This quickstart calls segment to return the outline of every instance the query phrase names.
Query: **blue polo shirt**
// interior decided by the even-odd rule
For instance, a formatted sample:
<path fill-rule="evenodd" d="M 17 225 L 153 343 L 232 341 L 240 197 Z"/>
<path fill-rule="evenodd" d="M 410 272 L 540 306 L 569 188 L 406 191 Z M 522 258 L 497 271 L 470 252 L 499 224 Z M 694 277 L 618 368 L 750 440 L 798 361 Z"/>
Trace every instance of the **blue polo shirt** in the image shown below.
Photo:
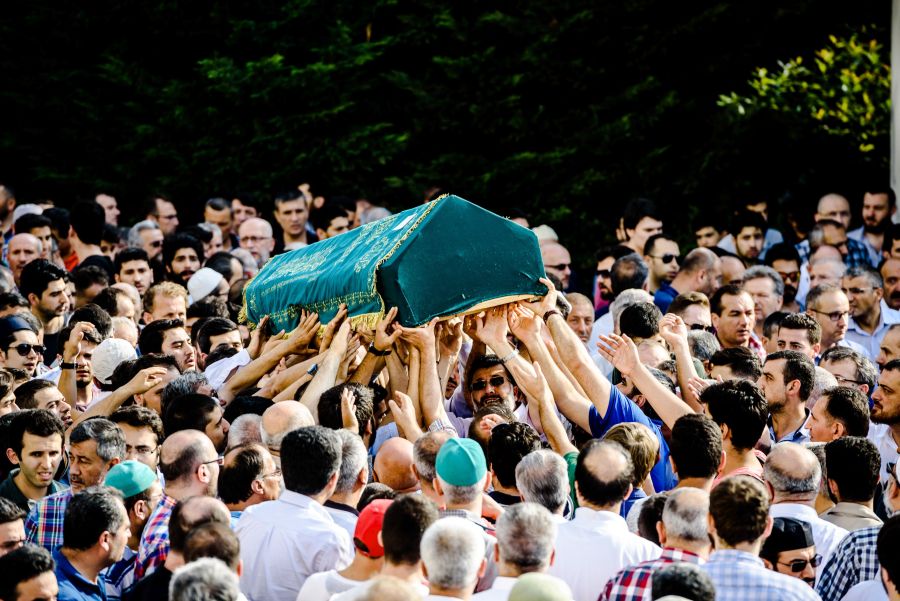
<path fill-rule="evenodd" d="M 108 601 L 105 589 L 105 580 L 102 574 L 98 576 L 96 583 L 91 582 L 81 575 L 65 556 L 60 548 L 53 552 L 53 558 L 56 563 L 55 573 L 58 583 L 59 591 L 57 601 Z"/>
<path fill-rule="evenodd" d="M 620 423 L 631 422 L 641 423 L 653 431 L 659 442 L 659 460 L 651 470 L 650 475 L 656 492 L 661 492 L 669 490 L 675 487 L 677 482 L 669 460 L 669 449 L 658 425 L 648 418 L 640 408 L 630 399 L 621 393 L 616 386 L 611 386 L 607 414 L 601 417 L 595 406 L 591 405 L 589 409 L 589 421 L 592 437 L 597 438 L 602 438 L 608 430 Z"/>
<path fill-rule="evenodd" d="M 659 289 L 654 295 L 653 302 L 660 310 L 664 315 L 667 312 L 670 305 L 678 295 L 678 291 L 671 286 L 668 282 L 663 281 Z"/>

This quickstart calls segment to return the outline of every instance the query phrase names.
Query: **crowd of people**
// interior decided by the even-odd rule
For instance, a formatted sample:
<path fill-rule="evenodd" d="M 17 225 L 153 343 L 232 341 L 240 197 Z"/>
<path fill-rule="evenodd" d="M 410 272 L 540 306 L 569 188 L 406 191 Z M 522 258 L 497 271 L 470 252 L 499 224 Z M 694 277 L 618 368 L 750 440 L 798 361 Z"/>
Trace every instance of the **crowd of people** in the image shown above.
<path fill-rule="evenodd" d="M 820 198 L 809 229 L 792 219 L 784 234 L 770 226 L 766 201 L 742 203 L 726 225 L 704 216 L 692 226 L 697 246 L 684 255 L 651 200 L 628 202 L 617 229 L 620 244 L 599 251 L 590 278 L 574 269 L 565 240 L 545 224 L 534 227 L 546 273 L 544 295 L 414 327 L 403 327 L 390 307 L 370 331 L 343 308 L 326 320 L 306 310 L 290 332 L 273 332 L 266 317 L 251 330 L 239 318 L 244 286 L 273 255 L 314 245 L 390 214 L 362 200 L 315 197 L 306 185 L 274 196 L 270 207 L 247 196 L 207 200 L 201 223 L 183 226 L 176 203 L 156 194 L 121 228 L 118 200 L 105 193 L 67 208 L 18 202 L 11 188 L 0 186 L 0 214 L 5 262 L 0 268 L 0 569 L 0 601 L 77 600 L 175 601 L 536 600 L 550 601 L 900 599 L 900 561 L 890 550 L 900 543 L 900 491 L 896 471 L 900 445 L 900 229 L 891 222 L 897 206 L 891 189 L 869 189 L 861 199 L 861 228 L 850 229 L 855 203 L 836 193 Z M 509 218 L 531 228 L 524 215 Z"/>

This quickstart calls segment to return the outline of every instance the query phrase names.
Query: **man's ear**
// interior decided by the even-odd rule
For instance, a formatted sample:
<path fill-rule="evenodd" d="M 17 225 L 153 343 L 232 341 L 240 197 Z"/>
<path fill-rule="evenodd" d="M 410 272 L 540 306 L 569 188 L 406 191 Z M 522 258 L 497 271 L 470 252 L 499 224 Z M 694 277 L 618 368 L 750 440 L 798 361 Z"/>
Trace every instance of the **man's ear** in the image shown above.
<path fill-rule="evenodd" d="M 16 453 L 11 448 L 7 448 L 6 453 L 7 458 L 12 464 L 17 465 L 19 464 L 19 460 Z"/>

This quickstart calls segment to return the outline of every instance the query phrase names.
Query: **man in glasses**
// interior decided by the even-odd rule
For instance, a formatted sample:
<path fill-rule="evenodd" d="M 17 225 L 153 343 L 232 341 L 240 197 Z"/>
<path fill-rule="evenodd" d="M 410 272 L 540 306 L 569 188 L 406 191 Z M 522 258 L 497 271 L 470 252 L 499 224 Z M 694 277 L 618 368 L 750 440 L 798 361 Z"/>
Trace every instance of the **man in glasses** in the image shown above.
<path fill-rule="evenodd" d="M 664 281 L 654 295 L 654 302 L 663 313 L 668 312 L 670 305 L 678 295 L 687 293 L 698 292 L 707 297 L 711 296 L 722 283 L 722 273 L 721 260 L 710 250 L 703 248 L 697 248 L 688 253 L 681 265 L 681 268 L 670 282 Z M 651 267 L 651 280 L 652 276 L 652 265 Z"/>
<path fill-rule="evenodd" d="M 474 411 L 490 403 L 498 403 L 506 405 L 510 410 L 514 410 L 519 390 L 505 366 L 498 357 L 491 355 L 483 355 L 475 359 L 469 369 L 469 376 L 467 384 L 469 389 Z"/>
<path fill-rule="evenodd" d="M 775 270 L 781 278 L 784 284 L 783 303 L 782 310 L 789 312 L 798 312 L 802 310 L 800 303 L 796 300 L 801 277 L 801 264 L 799 254 L 793 245 L 786 243 L 780 243 L 770 248 L 766 254 L 765 264 Z"/>
<path fill-rule="evenodd" d="M 169 236 L 175 233 L 179 222 L 177 211 L 175 206 L 171 200 L 161 195 L 156 195 L 149 199 L 146 206 L 147 210 L 146 219 L 156 223 L 164 236 Z"/>
<path fill-rule="evenodd" d="M 258 266 L 261 267 L 268 261 L 275 247 L 275 241 L 272 226 L 268 221 L 254 216 L 246 219 L 239 227 L 238 230 L 241 248 L 248 250 L 256 261 Z"/>
<path fill-rule="evenodd" d="M 72 309 L 67 288 L 69 277 L 66 271 L 46 260 L 38 259 L 26 265 L 21 274 L 19 288 L 20 292 L 29 302 L 32 314 L 40 320 L 44 331 L 44 342 L 45 350 L 43 359 L 46 364 L 52 364 L 58 352 L 59 334 L 65 323 L 66 313 Z"/>
<path fill-rule="evenodd" d="M 4 367 L 24 370 L 30 378 L 34 376 L 38 365 L 42 363 L 44 349 L 43 345 L 39 344 L 37 335 L 25 320 L 17 316 L 0 317 L 0 356 Z"/>
<path fill-rule="evenodd" d="M 130 247 L 120 251 L 115 257 L 115 282 L 120 283 L 125 283 L 133 285 L 140 295 L 144 294 L 154 282 L 154 275 L 147 251 L 141 248 Z M 162 239 L 160 234 L 158 251 L 161 251 Z M 145 230 L 158 232 L 160 230 Z"/>
<path fill-rule="evenodd" d="M 874 389 L 878 378 L 878 370 L 873 362 L 872 362 L 861 353 L 850 348 L 836 346 L 823 351 L 819 365 L 834 376 L 840 386 L 854 388 L 860 392 L 867 398 Z M 896 331 L 900 335 L 900 326 Z"/>
<path fill-rule="evenodd" d="M 772 530 L 762 547 L 760 554 L 767 568 L 790 577 L 801 579 L 811 587 L 815 585 L 816 568 L 821 564 L 821 556 L 817 555 L 811 528 L 808 523 L 790 518 L 774 518 Z"/>
<path fill-rule="evenodd" d="M 674 240 L 663 234 L 656 234 L 647 239 L 643 251 L 643 258 L 649 268 L 649 292 L 654 295 L 664 284 L 672 281 L 679 272 L 679 263 L 681 259 L 678 244 Z"/>
<path fill-rule="evenodd" d="M 766 318 L 773 313 L 781 310 L 783 304 L 784 284 L 777 272 L 769 267 L 758 265 L 746 270 L 743 280 L 743 290 L 749 294 L 754 301 L 755 323 L 754 331 L 757 337 L 761 338 L 763 334 L 763 328 Z"/>
<path fill-rule="evenodd" d="M 125 436 L 126 452 L 125 456 L 126 460 L 137 460 L 151 468 L 155 473 L 159 466 L 159 458 L 160 444 L 164 437 L 162 421 L 156 412 L 146 407 L 134 405 L 118 409 L 108 418 L 121 428 Z"/>
<path fill-rule="evenodd" d="M 562 289 L 566 291 L 569 287 L 571 274 L 571 257 L 569 251 L 562 245 L 556 241 L 546 241 L 540 245 L 542 258 L 546 273 L 556 276 L 562 284 Z"/>
<path fill-rule="evenodd" d="M 23 520 L 26 514 L 22 509 L 12 502 L 0 496 L 0 557 L 22 546 L 26 540 Z"/>
<path fill-rule="evenodd" d="M 226 505 L 231 513 L 233 525 L 237 522 L 246 507 L 277 499 L 281 493 L 283 485 L 281 470 L 276 466 L 272 456 L 264 445 L 257 443 L 249 443 L 230 450 L 225 456 L 218 478 L 218 496 Z"/>
<path fill-rule="evenodd" d="M 846 334 L 847 339 L 862 346 L 870 360 L 878 356 L 881 342 L 890 326 L 900 322 L 900 312 L 889 308 L 883 298 L 883 281 L 880 274 L 868 265 L 849 268 L 842 280 L 842 290 L 847 295 L 851 317 Z"/>

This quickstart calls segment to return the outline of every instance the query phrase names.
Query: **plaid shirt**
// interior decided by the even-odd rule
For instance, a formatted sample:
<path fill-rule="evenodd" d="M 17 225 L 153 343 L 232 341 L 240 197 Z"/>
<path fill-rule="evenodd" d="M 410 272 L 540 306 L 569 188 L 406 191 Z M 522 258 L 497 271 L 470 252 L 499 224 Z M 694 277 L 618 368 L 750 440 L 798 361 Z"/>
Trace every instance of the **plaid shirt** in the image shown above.
<path fill-rule="evenodd" d="M 158 567 L 164 563 L 170 549 L 168 531 L 169 521 L 172 511 L 177 503 L 176 499 L 164 493 L 146 525 L 141 538 L 134 572 L 136 581 L 153 572 Z"/>
<path fill-rule="evenodd" d="M 52 552 L 63 545 L 63 528 L 65 511 L 73 495 L 72 489 L 67 490 L 45 497 L 36 503 L 26 518 L 25 527 L 27 541 L 39 545 Z"/>
<path fill-rule="evenodd" d="M 816 588 L 823 601 L 838 601 L 846 595 L 850 588 L 861 582 L 874 579 L 879 576 L 880 568 L 876 550 L 877 537 L 881 526 L 875 526 L 854 531 L 844 538 L 835 549 L 829 560 L 821 570 Z"/>
<path fill-rule="evenodd" d="M 814 589 L 799 578 L 795 578 L 766 569 L 762 559 L 750 553 L 733 549 L 725 549 L 712 552 L 709 560 L 703 567 L 712 580 L 716 591 L 716 600 L 721 601 L 820 601 Z"/>
<path fill-rule="evenodd" d="M 705 561 L 699 556 L 688 551 L 668 547 L 664 547 L 661 556 L 657 559 L 646 561 L 625 569 L 608 581 L 597 601 L 639 601 L 651 599 L 651 590 L 652 586 L 651 577 L 656 570 L 666 565 L 676 562 L 684 562 L 696 564 L 701 564 Z"/>
<path fill-rule="evenodd" d="M 865 245 L 861 242 L 852 238 L 848 234 L 847 243 L 848 254 L 842 258 L 847 267 L 864 266 L 872 266 L 870 259 L 869 253 Z M 808 240 L 804 240 L 794 246 L 801 258 L 801 263 L 807 263 L 811 254 Z"/>

